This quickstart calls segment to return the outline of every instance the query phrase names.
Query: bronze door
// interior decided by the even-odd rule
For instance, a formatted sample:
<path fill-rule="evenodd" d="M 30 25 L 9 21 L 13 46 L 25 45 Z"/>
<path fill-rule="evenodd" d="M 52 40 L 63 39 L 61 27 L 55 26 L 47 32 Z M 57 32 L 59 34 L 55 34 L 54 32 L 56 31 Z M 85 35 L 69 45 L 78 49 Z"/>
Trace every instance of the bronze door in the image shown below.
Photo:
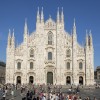
<path fill-rule="evenodd" d="M 53 84 L 53 73 L 52 72 L 48 72 L 47 75 L 47 84 L 50 83 L 48 84 Z"/>
<path fill-rule="evenodd" d="M 81 75 L 79 78 L 79 84 L 83 85 L 83 77 Z"/>
<path fill-rule="evenodd" d="M 17 76 L 17 84 L 21 84 L 21 76 Z"/>
<path fill-rule="evenodd" d="M 34 79 L 33 76 L 30 76 L 29 79 L 29 83 L 33 83 Z"/>

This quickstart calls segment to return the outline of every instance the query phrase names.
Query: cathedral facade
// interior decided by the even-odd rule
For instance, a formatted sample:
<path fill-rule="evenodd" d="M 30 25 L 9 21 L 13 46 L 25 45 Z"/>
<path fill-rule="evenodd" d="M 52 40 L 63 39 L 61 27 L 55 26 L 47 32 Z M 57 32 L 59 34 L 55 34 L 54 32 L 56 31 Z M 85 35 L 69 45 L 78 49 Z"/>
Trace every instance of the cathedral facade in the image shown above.
<path fill-rule="evenodd" d="M 39 8 L 37 12 L 36 26 L 36 30 L 33 32 L 29 34 L 28 29 L 27 23 L 25 20 L 24 32 L 23 37 L 23 41 L 20 45 L 16 46 L 15 45 L 15 41 L 14 30 L 11 36 L 11 32 L 9 29 L 8 40 L 7 48 L 6 53 L 7 53 L 6 62 L 6 83 L 11 83 L 18 84 L 16 83 L 25 84 L 31 83 L 38 84 L 46 84 L 50 83 L 51 84 L 55 84 L 59 85 L 59 84 L 63 85 L 72 84 L 79 85 L 77 84 L 89 85 L 94 83 L 94 52 L 92 40 L 92 36 L 91 31 L 88 33 L 86 33 L 86 39 L 84 47 L 77 42 L 77 35 L 75 21 L 74 19 L 74 22 L 72 30 L 72 32 L 70 35 L 64 28 L 64 19 L 63 8 L 60 14 L 59 10 L 58 8 L 57 14 L 57 18 L 55 22 L 51 17 L 51 15 L 45 22 L 44 20 L 43 7 L 40 14 Z"/>

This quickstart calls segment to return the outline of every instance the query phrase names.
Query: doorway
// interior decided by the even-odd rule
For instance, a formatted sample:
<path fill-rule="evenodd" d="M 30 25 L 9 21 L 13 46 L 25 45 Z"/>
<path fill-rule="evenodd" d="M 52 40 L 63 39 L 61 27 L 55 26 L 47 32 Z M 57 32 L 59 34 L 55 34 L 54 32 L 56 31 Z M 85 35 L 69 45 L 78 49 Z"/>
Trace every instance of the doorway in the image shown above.
<path fill-rule="evenodd" d="M 70 76 L 67 76 L 66 79 L 66 84 L 71 84 L 71 80 Z"/>
<path fill-rule="evenodd" d="M 17 84 L 21 84 L 21 76 L 17 76 Z"/>
<path fill-rule="evenodd" d="M 34 81 L 34 80 L 33 76 L 30 76 L 29 79 L 29 83 L 33 83 Z"/>
<path fill-rule="evenodd" d="M 47 84 L 53 84 L 53 73 L 52 72 L 48 72 L 47 75 Z"/>
<path fill-rule="evenodd" d="M 83 85 L 83 77 L 81 75 L 79 78 L 79 84 Z"/>

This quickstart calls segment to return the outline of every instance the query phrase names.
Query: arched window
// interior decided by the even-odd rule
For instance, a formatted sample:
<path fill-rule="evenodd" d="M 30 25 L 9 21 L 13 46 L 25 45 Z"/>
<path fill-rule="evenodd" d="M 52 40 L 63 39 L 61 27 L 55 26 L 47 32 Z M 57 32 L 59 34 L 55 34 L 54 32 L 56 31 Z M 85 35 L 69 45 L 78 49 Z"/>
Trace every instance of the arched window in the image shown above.
<path fill-rule="evenodd" d="M 21 69 L 21 62 L 18 62 L 17 65 L 17 69 Z"/>
<path fill-rule="evenodd" d="M 52 45 L 52 33 L 49 33 L 48 36 L 48 45 Z"/>
<path fill-rule="evenodd" d="M 30 69 L 33 69 L 33 62 L 30 62 Z"/>
<path fill-rule="evenodd" d="M 79 64 L 79 69 L 81 70 L 83 67 L 83 65 L 81 61 Z"/>
<path fill-rule="evenodd" d="M 52 60 L 52 52 L 48 52 L 48 60 Z"/>
<path fill-rule="evenodd" d="M 67 68 L 69 71 L 70 67 L 70 62 L 67 62 Z"/>
<path fill-rule="evenodd" d="M 34 57 L 34 50 L 32 48 L 30 51 L 30 57 Z"/>
<path fill-rule="evenodd" d="M 71 52 L 69 48 L 66 52 L 66 57 L 70 57 L 71 56 Z"/>

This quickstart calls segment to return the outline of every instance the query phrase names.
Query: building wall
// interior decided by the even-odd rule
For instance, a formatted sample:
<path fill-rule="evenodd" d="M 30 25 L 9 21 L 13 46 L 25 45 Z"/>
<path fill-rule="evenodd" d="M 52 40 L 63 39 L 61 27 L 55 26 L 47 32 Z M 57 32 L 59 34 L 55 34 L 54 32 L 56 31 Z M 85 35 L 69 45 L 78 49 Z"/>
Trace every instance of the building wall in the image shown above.
<path fill-rule="evenodd" d="M 4 84 L 5 82 L 5 68 L 6 64 L 4 62 L 0 62 L 0 84 Z"/>
<path fill-rule="evenodd" d="M 70 84 L 79 84 L 79 80 L 80 78 L 82 79 L 83 77 L 83 84 L 85 85 L 93 84 L 94 82 L 94 59 L 92 39 L 91 32 L 90 33 L 87 37 L 86 35 L 86 44 L 85 46 L 81 46 L 77 41 L 77 35 L 75 22 L 74 20 L 73 31 L 71 35 L 67 32 L 65 31 L 64 26 L 64 17 L 63 12 L 62 10 L 61 15 L 59 15 L 59 10 L 57 14 L 57 19 L 56 23 L 50 16 L 48 20 L 44 22 L 43 11 L 42 11 L 41 15 L 41 19 L 39 14 L 37 11 L 37 19 L 36 26 L 36 30 L 29 35 L 28 31 L 27 22 L 25 22 L 24 30 L 23 41 L 21 44 L 16 47 L 15 46 L 15 42 L 14 31 L 12 37 L 10 36 L 11 32 L 9 31 L 8 39 L 7 52 L 7 59 L 6 64 L 7 62 L 6 73 L 6 83 L 12 83 L 16 84 L 17 82 L 17 77 L 20 76 L 21 78 L 21 84 L 25 83 L 29 83 L 29 77 L 32 76 L 34 77 L 34 83 L 37 84 L 43 84 L 43 83 L 47 84 L 47 78 L 48 72 L 52 72 L 53 74 L 53 84 L 57 84 L 66 85 L 68 82 L 65 78 L 70 77 Z M 51 33 L 52 35 L 52 45 L 49 45 L 48 42 L 48 34 Z M 48 52 L 52 52 L 52 60 L 48 60 Z M 34 57 L 30 57 L 30 50 L 33 49 L 34 51 Z M 19 61 L 21 64 L 21 69 L 19 69 L 18 70 L 17 65 Z M 33 62 L 34 66 L 33 65 L 33 69 L 30 69 L 30 62 Z M 66 65 L 69 61 L 70 65 L 70 68 L 68 69 Z M 70 56 L 65 56 L 68 54 L 67 50 L 70 50 Z M 82 69 L 79 69 L 79 65 L 81 61 L 82 67 Z M 58 16 L 61 16 L 61 20 L 60 17 Z"/>
<path fill-rule="evenodd" d="M 100 66 L 97 66 L 95 73 L 95 80 L 97 84 L 100 84 Z"/>

